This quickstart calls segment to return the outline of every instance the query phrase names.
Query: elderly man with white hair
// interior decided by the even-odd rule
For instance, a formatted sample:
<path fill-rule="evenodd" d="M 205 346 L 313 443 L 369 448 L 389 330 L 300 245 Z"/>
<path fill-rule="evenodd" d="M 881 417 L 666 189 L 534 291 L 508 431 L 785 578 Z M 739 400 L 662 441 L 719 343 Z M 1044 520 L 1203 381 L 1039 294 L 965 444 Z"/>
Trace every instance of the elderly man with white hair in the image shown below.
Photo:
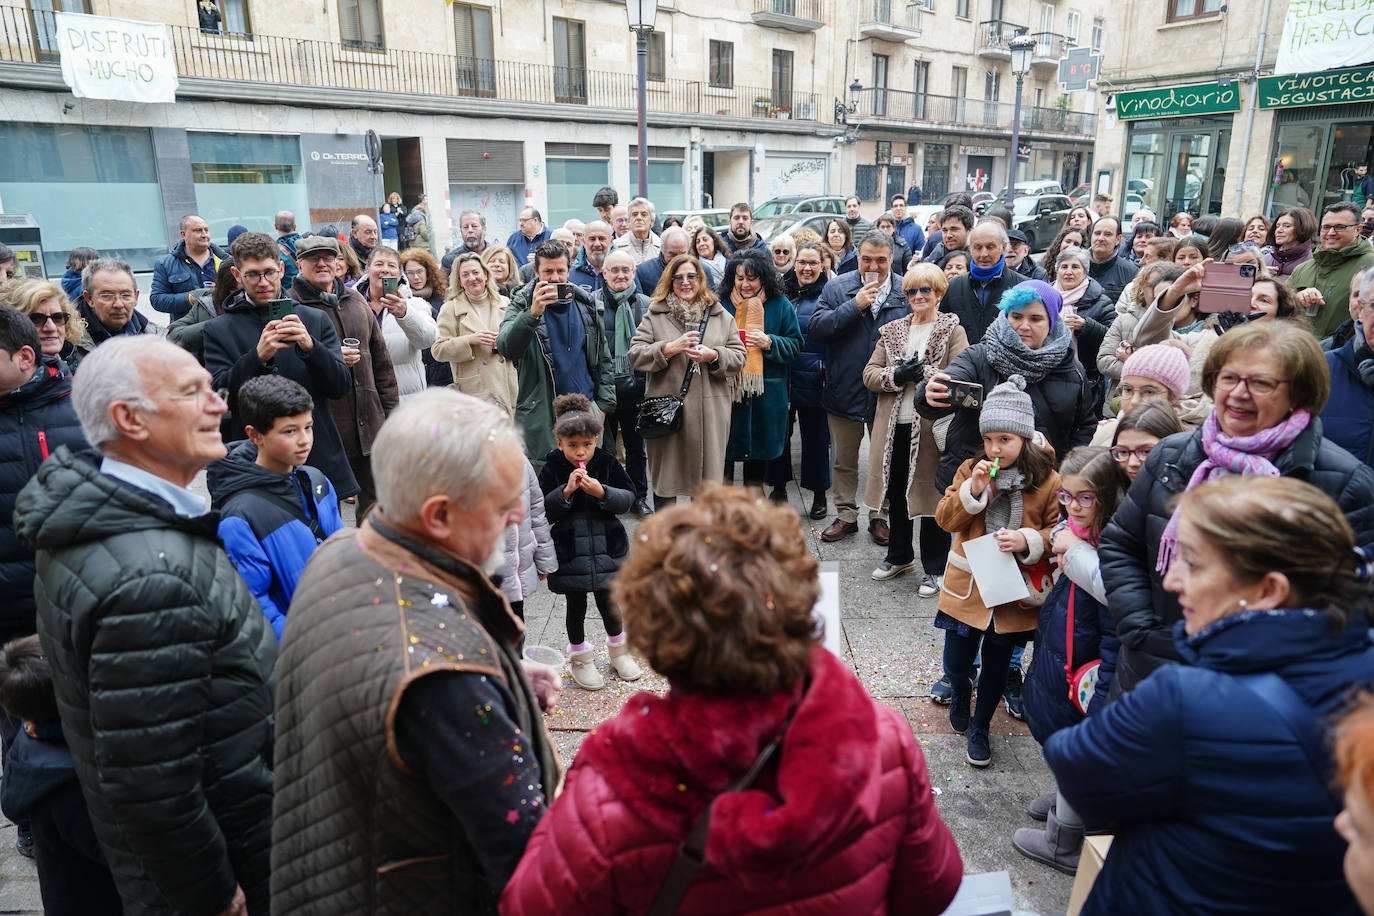
<path fill-rule="evenodd" d="M 277 711 L 275 815 L 272 848 L 272 912 L 281 916 L 302 913 L 496 913 L 496 902 L 558 782 L 558 767 L 541 712 L 555 701 L 559 685 L 554 669 L 523 664 L 517 647 L 524 627 L 488 576 L 502 564 L 505 529 L 525 516 L 525 462 L 519 430 L 499 408 L 449 389 L 431 389 L 402 405 L 384 424 L 372 458 L 379 503 L 359 529 L 338 533 L 314 553 L 297 587 L 282 642 Z"/>
<path fill-rule="evenodd" d="M 655 208 L 652 202 L 642 197 L 635 197 L 629 202 L 627 210 L 629 231 L 615 239 L 612 248 L 628 250 L 638 265 L 650 260 L 659 254 L 661 247 L 660 237 L 651 232 L 655 217 Z"/>
<path fill-rule="evenodd" d="M 635 277 L 640 292 L 648 296 L 652 297 L 666 267 L 677 256 L 688 253 L 691 243 L 691 237 L 684 228 L 674 226 L 664 231 L 661 237 L 661 247 L 659 253 L 654 257 L 638 264 Z"/>
<path fill-rule="evenodd" d="M 227 405 L 193 355 L 159 337 L 123 337 L 108 341 L 85 358 L 73 384 L 72 403 L 93 453 L 56 449 L 17 498 L 15 532 L 37 552 L 34 588 L 39 636 L 51 668 L 62 724 L 95 831 L 127 912 L 145 914 L 264 914 L 268 912 L 273 690 L 277 649 L 272 628 L 222 548 L 204 498 L 188 488 L 202 468 L 225 455 L 219 425 Z"/>

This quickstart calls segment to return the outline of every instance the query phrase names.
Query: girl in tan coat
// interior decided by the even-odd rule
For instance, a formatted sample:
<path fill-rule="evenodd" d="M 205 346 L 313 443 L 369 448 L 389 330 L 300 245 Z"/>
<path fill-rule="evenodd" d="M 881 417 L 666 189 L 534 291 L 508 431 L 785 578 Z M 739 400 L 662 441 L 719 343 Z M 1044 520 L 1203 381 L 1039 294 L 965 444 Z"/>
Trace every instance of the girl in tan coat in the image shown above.
<path fill-rule="evenodd" d="M 967 762 L 980 768 L 992 762 L 988 730 L 994 712 L 1002 697 L 1012 650 L 1032 638 L 1038 622 L 1038 608 L 1018 601 L 988 608 L 980 595 L 965 554 L 964 543 L 992 532 L 1001 551 L 1013 554 L 1021 567 L 1031 567 L 1047 555 L 1050 534 L 1059 517 L 1057 494 L 1060 484 L 1052 452 L 1035 430 L 1033 406 L 1020 376 L 1015 375 L 986 394 L 979 418 L 984 450 L 962 464 L 935 511 L 938 524 L 955 536 L 939 598 L 935 626 L 945 630 L 944 668 L 954 690 L 949 717 L 955 732 L 968 734 Z M 970 718 L 972 684 L 968 676 L 981 644 L 982 657 L 977 700 Z M 1032 597 L 1049 593 L 1047 577 L 1032 583 Z"/>
<path fill-rule="evenodd" d="M 513 417 L 517 395 L 517 377 L 515 367 L 495 350 L 496 339 L 508 302 L 500 293 L 488 267 L 476 253 L 468 252 L 456 257 L 452 270 L 449 296 L 442 306 L 437 320 L 438 334 L 431 350 L 434 359 L 450 363 L 456 390 L 476 397 L 490 399 Z"/>

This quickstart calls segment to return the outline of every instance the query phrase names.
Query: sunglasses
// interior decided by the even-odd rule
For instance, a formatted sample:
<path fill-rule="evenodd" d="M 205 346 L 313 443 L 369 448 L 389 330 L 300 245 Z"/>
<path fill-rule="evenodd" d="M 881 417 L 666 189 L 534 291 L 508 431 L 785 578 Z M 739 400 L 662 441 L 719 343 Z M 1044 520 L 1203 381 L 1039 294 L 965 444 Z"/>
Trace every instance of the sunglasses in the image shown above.
<path fill-rule="evenodd" d="M 919 286 L 914 286 L 908 289 L 906 292 L 907 297 L 910 298 L 917 294 L 922 295 L 930 295 L 934 292 L 934 288 L 929 285 L 923 285 Z"/>
<path fill-rule="evenodd" d="M 29 317 L 33 325 L 37 329 L 41 329 L 51 320 L 57 327 L 66 327 L 69 317 L 66 312 L 59 312 L 54 314 L 29 313 Z"/>

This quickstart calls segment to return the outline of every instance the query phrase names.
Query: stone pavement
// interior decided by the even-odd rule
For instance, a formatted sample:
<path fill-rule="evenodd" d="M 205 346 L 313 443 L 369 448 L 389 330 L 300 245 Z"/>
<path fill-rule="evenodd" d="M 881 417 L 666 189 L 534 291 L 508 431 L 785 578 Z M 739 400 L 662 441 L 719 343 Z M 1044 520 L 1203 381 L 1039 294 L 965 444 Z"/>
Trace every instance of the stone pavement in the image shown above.
<path fill-rule="evenodd" d="M 937 601 L 916 596 L 917 579 L 911 576 L 875 583 L 869 574 L 884 555 L 864 530 L 840 543 L 824 544 L 818 535 L 832 518 L 815 522 L 804 516 L 800 520 L 820 561 L 835 561 L 840 568 L 843 639 L 846 659 L 874 697 L 902 713 L 910 722 L 925 755 L 940 814 L 956 838 L 967 872 L 1010 871 L 1017 910 L 1046 915 L 1064 913 L 1073 879 L 1021 857 L 1009 844 L 1016 827 L 1035 826 L 1022 810 L 1028 800 L 1054 787 L 1039 747 L 1025 727 L 1000 709 L 992 725 L 993 765 L 981 771 L 966 764 L 964 740 L 950 730 L 945 709 L 932 704 L 927 696 L 930 685 L 941 676 L 940 651 L 944 635 L 933 627 Z M 617 680 L 601 650 L 600 663 L 609 686 L 593 694 L 569 686 L 548 721 L 565 766 L 591 728 L 612 715 L 638 690 L 667 691 L 666 681 L 651 672 L 633 685 Z M 14 852 L 15 828 L 0 818 L 0 915 L 42 913 L 34 865 Z M 566 648 L 563 600 L 542 589 L 526 602 L 529 643 Z M 589 608 L 587 626 L 588 640 L 605 643 L 599 616 Z M 811 493 L 798 493 L 795 483 L 790 486 L 791 504 L 800 511 L 810 505 Z"/>

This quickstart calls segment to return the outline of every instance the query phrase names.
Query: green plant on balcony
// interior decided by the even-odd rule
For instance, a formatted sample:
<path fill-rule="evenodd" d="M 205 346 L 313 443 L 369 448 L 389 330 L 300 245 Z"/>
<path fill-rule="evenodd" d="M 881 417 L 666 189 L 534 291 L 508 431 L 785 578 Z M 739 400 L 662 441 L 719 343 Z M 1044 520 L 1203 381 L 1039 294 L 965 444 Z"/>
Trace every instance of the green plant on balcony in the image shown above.
<path fill-rule="evenodd" d="M 1053 117 L 1053 124 L 1056 130 L 1066 130 L 1070 108 L 1070 98 L 1068 94 L 1064 93 L 1059 95 L 1056 101 L 1056 110 Z"/>

